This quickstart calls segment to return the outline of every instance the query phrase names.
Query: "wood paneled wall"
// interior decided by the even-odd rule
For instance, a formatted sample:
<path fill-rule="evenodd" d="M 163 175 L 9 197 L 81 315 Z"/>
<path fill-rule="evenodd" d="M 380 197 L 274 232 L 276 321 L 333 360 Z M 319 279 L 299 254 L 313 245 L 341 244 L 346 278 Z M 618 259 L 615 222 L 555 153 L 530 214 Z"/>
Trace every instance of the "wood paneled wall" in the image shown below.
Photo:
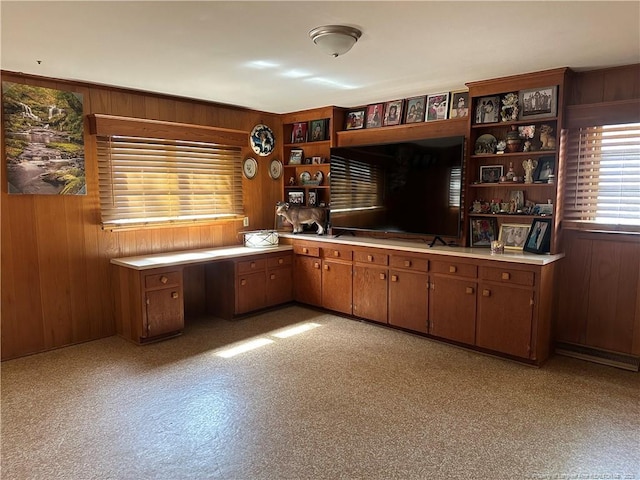
<path fill-rule="evenodd" d="M 229 245 L 241 242 L 242 221 L 229 221 L 212 225 L 115 232 L 106 232 L 101 229 L 99 205 L 95 138 L 88 134 L 88 123 L 85 123 L 85 163 L 88 194 L 83 196 L 29 195 L 8 195 L 4 160 L 1 175 L 1 284 L 2 360 L 113 335 L 115 330 L 109 258 L 166 251 Z M 253 156 L 248 144 L 248 134 L 256 123 L 264 123 L 273 128 L 277 141 L 282 139 L 282 126 L 279 116 L 235 107 L 115 88 L 2 72 L 2 80 L 83 93 L 84 114 L 98 113 L 219 127 L 247 131 L 247 146 L 243 154 Z M 268 164 L 272 157 L 256 157 L 259 163 L 259 174 L 255 180 L 244 180 L 245 213 L 249 218 L 249 230 L 273 227 L 275 203 L 281 199 L 282 183 L 271 179 L 268 174 Z M 199 310 L 204 294 L 200 286 L 201 270 L 194 268 L 185 270 L 190 296 L 185 299 L 187 312 Z"/>

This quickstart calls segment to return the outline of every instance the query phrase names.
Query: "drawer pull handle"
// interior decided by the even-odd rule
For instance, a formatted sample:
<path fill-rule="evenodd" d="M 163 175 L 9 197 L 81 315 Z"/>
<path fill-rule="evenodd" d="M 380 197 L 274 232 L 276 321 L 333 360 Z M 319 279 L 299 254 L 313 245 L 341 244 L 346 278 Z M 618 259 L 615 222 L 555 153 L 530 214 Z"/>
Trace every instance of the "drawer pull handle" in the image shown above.
<path fill-rule="evenodd" d="M 405 260 L 404 262 L 404 266 L 407 267 L 411 267 L 411 261 L 409 260 Z"/>
<path fill-rule="evenodd" d="M 457 271 L 457 267 L 455 266 L 449 266 L 449 273 L 456 273 Z"/>
<path fill-rule="evenodd" d="M 509 280 L 511 276 L 510 273 L 506 272 L 503 272 L 502 275 L 502 280 Z"/>
<path fill-rule="evenodd" d="M 391 277 L 391 281 L 393 282 L 397 282 L 398 280 L 398 276 L 396 275 L 392 275 Z"/>
<path fill-rule="evenodd" d="M 241 286 L 245 286 L 246 284 L 246 279 L 241 279 L 240 284 Z"/>
<path fill-rule="evenodd" d="M 483 291 L 483 297 L 490 297 L 491 295 L 491 291 L 487 289 L 486 289 L 484 290 Z"/>
<path fill-rule="evenodd" d="M 172 292 L 171 296 L 173 300 L 174 299 L 177 299 L 179 296 L 178 292 Z"/>
<path fill-rule="evenodd" d="M 279 258 L 278 260 L 278 264 L 282 264 L 284 263 L 284 259 L 283 258 Z"/>
<path fill-rule="evenodd" d="M 382 273 L 379 274 L 379 279 L 381 280 L 385 280 L 386 278 L 386 274 Z"/>
<path fill-rule="evenodd" d="M 163 276 L 160 277 L 160 281 L 162 284 L 166 284 L 168 281 L 168 277 L 167 277 L 163 275 Z"/>
<path fill-rule="evenodd" d="M 319 262 L 315 262 L 314 264 L 314 268 L 316 269 L 320 269 L 320 264 Z"/>
<path fill-rule="evenodd" d="M 465 292 L 466 290 L 466 294 L 473 294 L 474 292 L 474 288 L 472 287 L 466 287 Z"/>
<path fill-rule="evenodd" d="M 271 281 L 272 280 L 275 280 L 276 279 L 276 275 L 272 273 L 270 276 Z"/>
<path fill-rule="evenodd" d="M 334 257 L 338 257 L 340 256 L 340 252 L 336 250 L 335 249 L 333 253 Z"/>
<path fill-rule="evenodd" d="M 371 262 L 373 261 L 373 257 L 372 255 L 368 255 L 367 258 L 368 261 Z"/>
<path fill-rule="evenodd" d="M 308 248 L 304 247 L 303 249 L 302 247 L 302 252 L 305 254 L 309 253 L 309 252 Z"/>

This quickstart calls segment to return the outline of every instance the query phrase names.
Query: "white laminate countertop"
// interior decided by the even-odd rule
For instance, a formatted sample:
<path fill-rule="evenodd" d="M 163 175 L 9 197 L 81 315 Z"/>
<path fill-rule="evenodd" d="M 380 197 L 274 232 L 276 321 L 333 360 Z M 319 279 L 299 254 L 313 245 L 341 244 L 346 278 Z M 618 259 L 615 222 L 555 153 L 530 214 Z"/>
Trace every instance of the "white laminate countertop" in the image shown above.
<path fill-rule="evenodd" d="M 338 238 L 330 235 L 279 233 L 279 237 L 301 240 L 305 240 L 346 245 L 354 247 L 374 247 L 405 252 L 424 253 L 454 257 L 478 259 L 535 265 L 547 265 L 563 258 L 565 254 L 536 254 L 520 251 L 505 250 L 504 254 L 491 254 L 490 248 L 477 248 L 446 246 L 439 245 L 430 247 L 427 243 L 409 240 L 342 236 Z"/>
<path fill-rule="evenodd" d="M 238 246 L 198 249 L 183 251 L 168 252 L 148 255 L 117 258 L 111 259 L 111 263 L 117 265 L 137 270 L 144 270 L 165 267 L 204 263 L 210 261 L 230 259 L 239 257 L 281 252 L 290 251 L 294 248 L 290 245 L 280 245 L 273 247 L 266 247 L 254 248 Z"/>

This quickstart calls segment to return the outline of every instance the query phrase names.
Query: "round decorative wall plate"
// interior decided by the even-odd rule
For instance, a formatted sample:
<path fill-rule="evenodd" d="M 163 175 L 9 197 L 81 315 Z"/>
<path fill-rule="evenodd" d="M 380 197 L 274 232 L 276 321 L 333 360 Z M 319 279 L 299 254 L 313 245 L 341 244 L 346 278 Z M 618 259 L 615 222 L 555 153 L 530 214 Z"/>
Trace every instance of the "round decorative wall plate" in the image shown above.
<path fill-rule="evenodd" d="M 243 173 L 247 179 L 252 179 L 256 176 L 258 169 L 258 164 L 256 160 L 251 157 L 247 157 L 243 162 L 242 170 L 243 168 Z"/>
<path fill-rule="evenodd" d="M 277 159 L 275 159 L 271 161 L 269 168 L 269 175 L 270 175 L 272 179 L 276 180 L 280 178 L 283 172 L 283 166 L 282 162 Z"/>
<path fill-rule="evenodd" d="M 267 156 L 273 152 L 275 145 L 275 139 L 272 130 L 267 125 L 261 124 L 257 124 L 250 133 L 250 142 L 252 150 L 257 154 L 261 156 Z"/>

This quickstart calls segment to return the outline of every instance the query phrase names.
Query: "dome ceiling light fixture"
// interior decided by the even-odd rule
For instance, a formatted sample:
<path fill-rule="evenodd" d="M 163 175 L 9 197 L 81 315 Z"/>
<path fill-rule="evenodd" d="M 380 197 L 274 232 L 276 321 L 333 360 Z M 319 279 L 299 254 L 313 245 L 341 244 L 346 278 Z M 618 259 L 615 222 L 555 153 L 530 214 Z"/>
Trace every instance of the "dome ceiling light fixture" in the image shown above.
<path fill-rule="evenodd" d="M 335 58 L 348 52 L 362 35 L 361 31 L 353 27 L 337 25 L 318 26 L 310 31 L 309 35 L 315 44 L 325 53 L 331 55 Z"/>

